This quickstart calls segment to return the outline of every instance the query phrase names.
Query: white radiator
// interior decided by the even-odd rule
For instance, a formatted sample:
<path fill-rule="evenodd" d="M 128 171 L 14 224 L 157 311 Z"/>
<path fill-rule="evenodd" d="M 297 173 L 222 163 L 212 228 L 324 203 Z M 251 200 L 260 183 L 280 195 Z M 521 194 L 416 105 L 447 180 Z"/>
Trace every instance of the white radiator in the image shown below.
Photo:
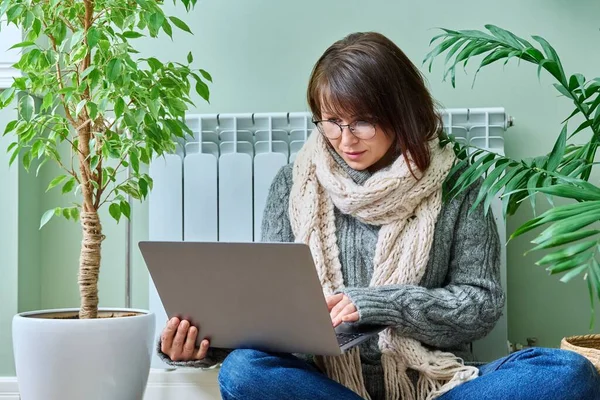
<path fill-rule="evenodd" d="M 269 113 L 186 115 L 186 123 L 194 133 L 194 138 L 181 146 L 178 152 L 157 159 L 151 164 L 150 174 L 155 182 L 149 200 L 149 239 L 175 241 L 209 241 L 248 242 L 260 240 L 261 218 L 270 184 L 279 169 L 294 159 L 313 127 L 310 113 Z M 462 141 L 504 154 L 504 132 L 513 123 L 503 108 L 476 108 L 472 109 L 443 109 L 444 128 Z M 492 360 L 507 354 L 507 324 L 505 312 L 495 329 L 487 338 L 474 344 L 474 353 L 479 360 Z M 153 283 L 150 280 L 149 297 L 149 309 L 157 314 L 157 338 L 168 320 Z M 497 222 L 503 246 L 502 263 L 502 284 L 506 287 L 505 225 L 501 217 L 501 206 L 499 201 L 492 206 Z M 169 368 L 154 355 L 153 368 Z"/>

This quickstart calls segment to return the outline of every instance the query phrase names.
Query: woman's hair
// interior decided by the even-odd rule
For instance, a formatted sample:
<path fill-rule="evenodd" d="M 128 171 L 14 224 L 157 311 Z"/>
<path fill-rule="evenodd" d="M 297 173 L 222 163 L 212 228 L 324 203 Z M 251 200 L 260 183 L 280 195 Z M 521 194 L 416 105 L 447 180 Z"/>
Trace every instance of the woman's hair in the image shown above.
<path fill-rule="evenodd" d="M 436 111 L 433 99 L 427 89 L 422 74 L 402 51 L 391 40 L 378 33 L 369 32 L 351 34 L 331 45 L 315 64 L 310 78 L 307 95 L 310 108 L 316 119 L 322 119 L 323 112 L 340 117 L 353 117 L 374 122 L 387 133 L 394 136 L 396 154 L 402 154 L 410 167 L 408 155 L 420 171 L 426 170 L 430 163 L 429 141 L 437 136 L 442 126 L 441 117 Z"/>

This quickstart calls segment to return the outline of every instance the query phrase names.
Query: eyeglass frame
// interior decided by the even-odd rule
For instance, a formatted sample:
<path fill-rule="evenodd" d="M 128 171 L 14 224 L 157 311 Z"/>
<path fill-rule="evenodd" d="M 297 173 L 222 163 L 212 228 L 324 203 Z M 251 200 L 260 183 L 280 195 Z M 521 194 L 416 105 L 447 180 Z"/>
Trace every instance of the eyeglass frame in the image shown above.
<path fill-rule="evenodd" d="M 362 120 L 356 120 L 348 124 L 340 124 L 334 121 L 330 120 L 312 120 L 312 122 L 317 128 L 322 135 L 329 139 L 333 140 L 337 140 L 342 136 L 344 128 L 347 127 L 351 134 L 360 140 L 369 140 L 376 136 L 377 131 L 376 128 L 376 123 L 372 121 Z M 355 127 L 358 122 L 363 122 L 372 125 L 373 129 L 373 135 L 368 138 L 363 138 L 359 137 L 354 134 Z M 333 123 L 340 128 L 340 132 L 338 136 L 332 138 L 327 136 L 324 131 L 320 129 L 318 123 L 326 122 Z M 354 125 L 354 128 L 351 126 Z"/>

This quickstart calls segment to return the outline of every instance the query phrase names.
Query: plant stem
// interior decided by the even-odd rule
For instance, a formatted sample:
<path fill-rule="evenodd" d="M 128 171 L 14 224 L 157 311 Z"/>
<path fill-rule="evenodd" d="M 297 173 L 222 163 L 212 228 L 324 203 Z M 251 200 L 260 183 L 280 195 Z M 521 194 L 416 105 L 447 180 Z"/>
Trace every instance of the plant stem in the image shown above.
<path fill-rule="evenodd" d="M 94 189 L 90 182 L 94 178 L 93 173 L 90 169 L 90 143 L 92 128 L 91 123 L 84 123 L 89 118 L 85 114 L 75 125 L 79 139 L 78 144 L 81 179 L 81 186 L 83 201 L 80 217 L 83 233 L 80 255 L 79 276 L 79 285 L 81 301 L 81 305 L 79 313 L 80 319 L 97 317 L 98 307 L 98 281 L 101 259 L 101 244 L 103 239 L 102 228 L 96 207 L 94 203 Z M 84 0 L 85 11 L 84 28 L 86 33 L 90 29 L 93 19 L 94 0 Z M 80 67 L 84 70 L 90 65 L 91 60 L 89 51 Z M 89 99 L 89 90 L 85 90 L 84 97 Z"/>
<path fill-rule="evenodd" d="M 93 318 L 97 318 L 98 306 L 98 282 L 101 260 L 101 244 L 104 237 L 102 233 L 102 228 L 97 211 L 82 212 L 80 217 L 83 233 L 80 255 L 80 261 L 78 282 L 80 291 L 81 303 L 79 314 L 80 319 Z"/>

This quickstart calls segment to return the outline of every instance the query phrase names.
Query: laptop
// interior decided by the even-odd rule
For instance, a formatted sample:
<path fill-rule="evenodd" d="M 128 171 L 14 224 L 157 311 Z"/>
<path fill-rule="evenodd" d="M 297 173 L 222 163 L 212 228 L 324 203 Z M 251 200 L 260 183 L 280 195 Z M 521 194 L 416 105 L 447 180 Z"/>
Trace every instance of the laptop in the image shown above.
<path fill-rule="evenodd" d="M 382 331 L 385 327 L 343 323 L 334 329 L 331 320 L 309 247 L 300 243 L 245 243 L 141 241 L 139 247 L 163 305 L 168 316 L 184 318 L 200 328 L 196 345 L 204 338 L 209 338 L 211 347 L 231 349 L 250 348 L 272 352 L 300 353 L 318 355 L 339 355 Z"/>

